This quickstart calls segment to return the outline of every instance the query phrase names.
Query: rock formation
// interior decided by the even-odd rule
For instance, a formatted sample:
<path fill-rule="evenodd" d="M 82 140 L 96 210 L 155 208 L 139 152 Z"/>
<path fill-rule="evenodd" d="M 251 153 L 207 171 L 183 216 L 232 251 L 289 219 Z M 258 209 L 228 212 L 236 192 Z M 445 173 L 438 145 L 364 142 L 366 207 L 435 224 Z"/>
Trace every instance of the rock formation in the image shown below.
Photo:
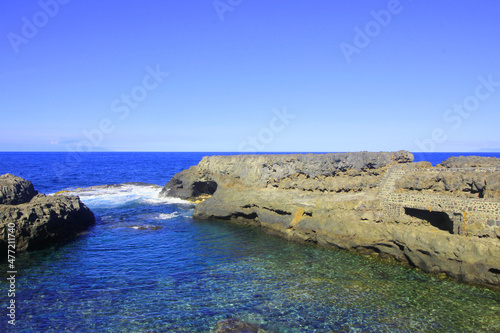
<path fill-rule="evenodd" d="M 444 273 L 461 281 L 500 287 L 500 201 L 498 197 L 498 159 L 461 158 L 454 161 L 445 161 L 439 168 L 434 168 L 427 162 L 412 163 L 414 155 L 405 151 L 389 153 L 300 154 L 282 155 L 249 155 L 204 157 L 199 164 L 177 174 L 165 185 L 161 195 L 193 200 L 209 197 L 197 205 L 194 214 L 194 218 L 227 220 L 259 226 L 268 231 L 290 239 L 395 258 L 432 273 Z"/>
<path fill-rule="evenodd" d="M 487 167 L 500 167 L 500 159 L 493 157 L 469 156 L 461 156 L 455 157 L 455 156 L 449 158 L 436 167 L 455 168 L 466 168 Z"/>
<path fill-rule="evenodd" d="M 0 176 L 0 245 L 2 256 L 6 256 L 7 244 L 12 244 L 14 238 L 17 252 L 41 248 L 58 241 L 70 238 L 84 231 L 96 222 L 94 215 L 77 197 L 63 196 L 47 196 L 37 193 L 30 182 L 10 174 Z"/>
<path fill-rule="evenodd" d="M 454 197 L 475 198 L 483 198 L 500 199 L 500 171 L 486 170 L 482 172 L 463 170 L 458 170 L 453 172 L 445 171 L 428 172 L 420 170 L 408 172 L 396 182 L 396 188 L 402 190 L 399 192 L 412 191 L 418 191 L 428 193 L 447 195 Z"/>
<path fill-rule="evenodd" d="M 38 193 L 34 188 L 31 182 L 16 176 L 9 174 L 0 175 L 0 204 L 9 205 L 15 205 L 28 202 Z"/>
<path fill-rule="evenodd" d="M 414 168 L 408 172 L 396 182 L 396 187 L 400 192 L 417 191 L 430 194 L 435 194 L 446 195 L 454 197 L 500 199 L 500 159 L 496 158 L 472 156 L 465 157 L 462 156 L 458 157 L 450 157 L 435 168 L 428 169 Z"/>

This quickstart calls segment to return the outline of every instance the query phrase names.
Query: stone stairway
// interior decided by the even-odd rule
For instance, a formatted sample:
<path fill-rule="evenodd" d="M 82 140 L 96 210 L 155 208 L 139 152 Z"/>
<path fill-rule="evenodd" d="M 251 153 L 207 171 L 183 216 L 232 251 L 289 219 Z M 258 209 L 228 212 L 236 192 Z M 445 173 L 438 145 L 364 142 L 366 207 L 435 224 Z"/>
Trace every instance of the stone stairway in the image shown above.
<path fill-rule="evenodd" d="M 398 164 L 398 165 L 391 165 L 381 181 L 378 187 L 378 196 L 381 198 L 385 198 L 394 192 L 395 188 L 395 184 L 398 179 L 402 177 L 407 170 L 407 165 Z"/>

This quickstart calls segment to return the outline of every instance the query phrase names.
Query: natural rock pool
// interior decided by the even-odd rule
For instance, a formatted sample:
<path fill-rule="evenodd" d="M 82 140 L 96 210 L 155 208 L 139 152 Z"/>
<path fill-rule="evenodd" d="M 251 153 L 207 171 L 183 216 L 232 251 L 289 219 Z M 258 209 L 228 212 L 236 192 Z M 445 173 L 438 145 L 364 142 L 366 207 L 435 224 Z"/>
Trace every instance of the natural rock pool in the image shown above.
<path fill-rule="evenodd" d="M 257 324 L 271 332 L 409 332 L 427 331 L 448 332 L 500 332 L 500 293 L 435 277 L 401 265 L 384 262 L 371 257 L 290 242 L 264 233 L 260 230 L 217 221 L 203 222 L 191 219 L 193 204 L 176 199 L 158 199 L 159 187 L 136 184 L 76 192 L 97 216 L 96 225 L 86 234 L 72 241 L 41 251 L 19 254 L 16 260 L 18 273 L 16 283 L 16 332 L 210 332 L 221 319 L 234 318 Z M 7 263 L 1 262 L 0 270 L 3 274 L 0 289 L 4 295 L 9 288 L 6 279 Z M 60 189 L 57 184 L 40 188 L 34 179 L 35 188 L 43 191 Z M 0 322 L 0 332 L 9 328 L 5 314 Z M 1 307 L 6 308 L 8 299 L 1 297 Z M 86 181 L 98 183 L 95 178 Z"/>

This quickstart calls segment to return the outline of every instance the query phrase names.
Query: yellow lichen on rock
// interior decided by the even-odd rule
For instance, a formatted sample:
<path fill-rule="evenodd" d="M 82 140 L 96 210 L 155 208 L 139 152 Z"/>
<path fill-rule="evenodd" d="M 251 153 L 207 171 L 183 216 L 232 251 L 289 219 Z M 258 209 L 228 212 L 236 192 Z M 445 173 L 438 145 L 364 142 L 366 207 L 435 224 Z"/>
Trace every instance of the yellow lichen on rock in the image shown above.
<path fill-rule="evenodd" d="M 299 223 L 303 216 L 304 212 L 304 208 L 302 207 L 298 207 L 298 209 L 290 225 L 290 228 L 292 228 Z"/>
<path fill-rule="evenodd" d="M 206 200 L 212 196 L 213 195 L 201 195 L 195 198 L 191 198 L 187 200 L 189 201 L 196 204 L 200 203 Z"/>
<path fill-rule="evenodd" d="M 59 195 L 68 193 L 71 192 L 66 190 L 63 190 L 59 191 L 53 194 L 55 195 Z"/>

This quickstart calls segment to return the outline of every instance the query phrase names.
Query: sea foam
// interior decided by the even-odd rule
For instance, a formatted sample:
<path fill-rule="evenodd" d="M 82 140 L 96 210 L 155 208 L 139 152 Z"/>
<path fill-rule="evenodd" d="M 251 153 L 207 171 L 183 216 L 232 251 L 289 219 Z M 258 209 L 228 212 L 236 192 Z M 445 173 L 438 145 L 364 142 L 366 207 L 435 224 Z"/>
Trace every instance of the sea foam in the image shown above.
<path fill-rule="evenodd" d="M 91 186 L 93 187 L 71 189 L 51 194 L 74 195 L 79 196 L 83 203 L 92 208 L 111 208 L 135 203 L 156 205 L 161 204 L 180 204 L 193 205 L 188 201 L 178 198 L 164 197 L 160 197 L 161 187 L 157 185 L 140 183 L 124 183 L 126 184 Z M 159 219 L 168 219 L 173 217 L 166 217 L 167 214 L 161 214 L 166 216 L 159 217 Z"/>

